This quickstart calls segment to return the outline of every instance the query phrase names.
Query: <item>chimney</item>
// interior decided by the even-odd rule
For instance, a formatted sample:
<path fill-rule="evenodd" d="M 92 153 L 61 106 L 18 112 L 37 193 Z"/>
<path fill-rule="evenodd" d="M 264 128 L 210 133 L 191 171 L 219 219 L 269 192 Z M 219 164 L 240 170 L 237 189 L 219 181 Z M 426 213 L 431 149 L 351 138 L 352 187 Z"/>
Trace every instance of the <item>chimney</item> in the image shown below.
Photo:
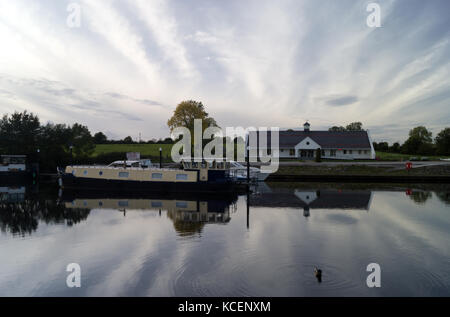
<path fill-rule="evenodd" d="M 303 126 L 304 126 L 304 130 L 305 132 L 309 132 L 310 130 L 310 124 L 307 122 L 305 122 Z"/>

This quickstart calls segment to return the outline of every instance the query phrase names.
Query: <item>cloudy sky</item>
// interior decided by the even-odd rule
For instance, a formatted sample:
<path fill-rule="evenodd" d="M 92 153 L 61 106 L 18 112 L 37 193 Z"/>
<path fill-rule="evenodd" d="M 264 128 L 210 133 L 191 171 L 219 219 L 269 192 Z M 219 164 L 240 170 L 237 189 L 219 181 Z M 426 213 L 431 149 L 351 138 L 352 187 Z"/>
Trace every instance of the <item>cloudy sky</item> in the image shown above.
<path fill-rule="evenodd" d="M 110 1 L 0 0 L 0 114 L 26 110 L 37 113 L 43 122 L 72 123 L 77 122 L 88 125 L 92 132 L 101 131 L 114 138 L 130 135 L 136 140 L 141 132 L 143 140 L 170 135 L 166 123 L 178 102 L 188 99 L 201 100 L 220 126 L 258 126 L 299 127 L 308 119 L 314 129 L 325 129 L 333 125 L 344 125 L 353 121 L 361 121 L 371 132 L 374 140 L 403 141 L 411 127 L 422 125 L 429 127 L 435 134 L 450 124 L 450 0 L 349 1 L 325 0 L 292 1 L 236 0 Z M 367 25 L 367 4 L 377 2 L 381 9 L 381 28 L 372 28 Z M 80 27 L 70 27 L 68 7 L 73 2 L 81 8 Z"/>

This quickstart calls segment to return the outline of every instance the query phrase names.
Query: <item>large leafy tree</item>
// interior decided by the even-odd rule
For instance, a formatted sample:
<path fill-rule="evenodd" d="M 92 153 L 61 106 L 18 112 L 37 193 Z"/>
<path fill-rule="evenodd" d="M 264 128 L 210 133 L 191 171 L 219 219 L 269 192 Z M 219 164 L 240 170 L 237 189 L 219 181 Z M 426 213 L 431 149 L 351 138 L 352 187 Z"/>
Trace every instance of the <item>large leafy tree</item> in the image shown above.
<path fill-rule="evenodd" d="M 169 127 L 171 132 L 178 127 L 183 127 L 188 128 L 193 134 L 194 126 L 194 119 L 201 119 L 202 121 L 203 130 L 210 126 L 217 126 L 216 122 L 205 110 L 205 108 L 202 102 L 193 101 L 192 99 L 187 101 L 183 101 L 179 104 L 177 106 L 172 116 L 167 123 Z"/>
<path fill-rule="evenodd" d="M 402 152 L 409 154 L 413 154 L 428 155 L 433 154 L 432 132 L 428 131 L 425 126 L 419 126 L 412 129 L 409 133 L 409 137 L 402 146 Z"/>
<path fill-rule="evenodd" d="M 442 155 L 450 155 L 450 128 L 447 127 L 438 133 L 435 139 L 436 148 L 437 154 Z"/>

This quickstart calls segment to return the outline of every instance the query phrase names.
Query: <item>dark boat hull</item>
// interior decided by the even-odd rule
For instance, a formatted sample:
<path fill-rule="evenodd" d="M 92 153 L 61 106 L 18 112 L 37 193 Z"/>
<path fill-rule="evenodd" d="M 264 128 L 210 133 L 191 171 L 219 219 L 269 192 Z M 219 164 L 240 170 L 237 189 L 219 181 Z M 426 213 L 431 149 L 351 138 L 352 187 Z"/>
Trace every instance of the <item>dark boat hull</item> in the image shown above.
<path fill-rule="evenodd" d="M 94 190 L 109 191 L 118 193 L 126 191 L 129 192 L 141 193 L 154 192 L 162 193 L 181 192 L 198 192 L 213 193 L 234 192 L 240 189 L 238 188 L 235 183 L 228 179 L 223 181 L 186 183 L 182 182 L 157 182 L 145 181 L 123 180 L 114 180 L 91 178 L 76 177 L 71 174 L 61 174 L 62 188 L 85 190 Z"/>

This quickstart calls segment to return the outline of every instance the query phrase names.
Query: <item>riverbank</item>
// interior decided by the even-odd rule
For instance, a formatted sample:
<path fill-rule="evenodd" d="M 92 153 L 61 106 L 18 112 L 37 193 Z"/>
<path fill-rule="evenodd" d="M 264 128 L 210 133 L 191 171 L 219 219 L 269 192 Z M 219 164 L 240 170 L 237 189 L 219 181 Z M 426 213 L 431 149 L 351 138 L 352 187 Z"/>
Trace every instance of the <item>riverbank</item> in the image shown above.
<path fill-rule="evenodd" d="M 277 172 L 269 176 L 267 181 L 272 182 L 350 182 L 399 183 L 450 183 L 450 164 L 430 165 L 414 168 L 408 171 L 404 167 L 385 165 L 373 165 L 375 166 L 361 164 L 331 165 L 321 165 L 321 162 L 316 164 L 307 164 L 296 166 L 280 166 Z"/>

